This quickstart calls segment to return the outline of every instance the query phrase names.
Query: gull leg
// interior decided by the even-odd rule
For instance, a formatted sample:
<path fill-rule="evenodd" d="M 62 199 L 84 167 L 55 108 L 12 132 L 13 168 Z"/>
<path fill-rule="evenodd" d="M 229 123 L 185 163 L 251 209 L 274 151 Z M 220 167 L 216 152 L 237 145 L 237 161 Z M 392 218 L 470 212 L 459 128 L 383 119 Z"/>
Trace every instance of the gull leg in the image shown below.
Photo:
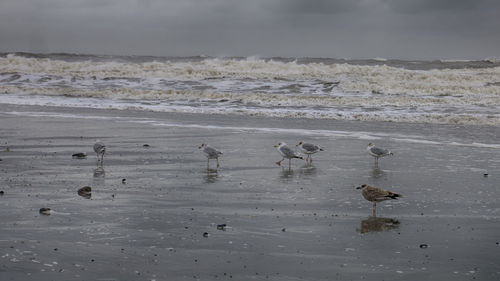
<path fill-rule="evenodd" d="M 220 167 L 218 158 L 216 158 L 217 162 L 217 168 L 219 168 Z"/>
<path fill-rule="evenodd" d="M 289 160 L 289 171 L 291 168 L 291 157 Z"/>
<path fill-rule="evenodd" d="M 312 155 L 309 155 L 309 164 L 312 164 Z"/>
<path fill-rule="evenodd" d="M 376 217 L 376 202 L 373 203 L 373 208 L 372 213 L 373 211 L 373 217 Z"/>
<path fill-rule="evenodd" d="M 279 166 L 281 166 L 281 162 L 285 159 L 283 158 L 279 161 L 275 163 Z"/>
<path fill-rule="evenodd" d="M 209 160 L 211 159 L 207 158 L 207 170 L 209 170 Z"/>

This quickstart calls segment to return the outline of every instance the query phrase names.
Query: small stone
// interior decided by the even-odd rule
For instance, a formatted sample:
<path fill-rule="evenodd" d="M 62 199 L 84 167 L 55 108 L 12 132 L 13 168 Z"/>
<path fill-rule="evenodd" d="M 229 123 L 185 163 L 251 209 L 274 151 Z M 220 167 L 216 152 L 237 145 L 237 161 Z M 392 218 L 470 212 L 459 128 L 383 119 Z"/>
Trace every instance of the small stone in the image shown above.
<path fill-rule="evenodd" d="M 91 197 L 91 192 L 92 190 L 90 186 L 85 186 L 79 189 L 78 190 L 78 195 L 79 195 L 87 199 L 90 199 Z"/>
<path fill-rule="evenodd" d="M 51 209 L 49 208 L 41 208 L 39 211 L 40 214 L 45 215 L 50 215 L 51 211 Z"/>
<path fill-rule="evenodd" d="M 145 148 L 149 148 L 151 146 L 148 144 L 144 144 L 143 147 Z"/>
<path fill-rule="evenodd" d="M 488 177 L 489 176 L 488 173 L 484 173 L 483 175 L 484 177 Z"/>
<path fill-rule="evenodd" d="M 122 180 L 122 184 L 126 184 L 126 179 L 124 177 Z"/>
<path fill-rule="evenodd" d="M 286 232 L 286 228 L 282 228 L 281 232 L 282 230 L 282 232 Z"/>
<path fill-rule="evenodd" d="M 77 159 L 84 159 L 88 156 L 87 155 L 85 152 L 82 152 L 78 153 L 72 154 L 72 158 Z"/>
<path fill-rule="evenodd" d="M 224 230 L 225 232 L 227 225 L 225 224 L 219 224 L 218 226 L 217 224 L 217 229 L 220 230 Z"/>
<path fill-rule="evenodd" d="M 3 190 L 0 190 L 0 196 L 3 196 L 5 194 Z"/>
<path fill-rule="evenodd" d="M 428 247 L 428 245 L 426 244 L 420 244 L 420 246 L 419 247 L 423 249 L 429 248 Z"/>
<path fill-rule="evenodd" d="M 203 237 L 207 238 L 209 235 L 209 233 L 208 232 L 204 232 L 203 235 Z"/>

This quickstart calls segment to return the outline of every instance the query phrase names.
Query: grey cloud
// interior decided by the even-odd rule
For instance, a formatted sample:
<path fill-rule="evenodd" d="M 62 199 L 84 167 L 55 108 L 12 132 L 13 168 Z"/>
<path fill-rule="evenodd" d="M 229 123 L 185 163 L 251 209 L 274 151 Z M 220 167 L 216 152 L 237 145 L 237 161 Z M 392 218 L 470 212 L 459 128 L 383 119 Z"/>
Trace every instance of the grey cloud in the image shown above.
<path fill-rule="evenodd" d="M 497 47 L 500 43 L 499 1 L 491 0 L 466 1 L 462 0 L 343 0 L 336 1 L 318 0 L 116 0 L 1 0 L 0 8 L 0 51 L 69 52 L 108 54 L 163 55 L 241 55 L 284 56 L 321 56 L 363 58 L 370 57 L 405 58 L 481 58 L 500 55 Z"/>
<path fill-rule="evenodd" d="M 482 7 L 490 7 L 495 6 L 499 8 L 498 1 L 492 0 L 417 0 L 381 0 L 385 3 L 392 9 L 397 12 L 404 13 L 416 13 L 437 12 L 435 11 L 442 12 L 473 11 L 475 11 Z"/>
<path fill-rule="evenodd" d="M 335 14 L 347 12 L 356 10 L 357 6 L 358 8 L 361 0 L 337 0 L 333 1 L 329 0 L 288 0 L 274 1 L 270 0 L 270 5 L 274 5 L 274 10 L 296 14 Z"/>

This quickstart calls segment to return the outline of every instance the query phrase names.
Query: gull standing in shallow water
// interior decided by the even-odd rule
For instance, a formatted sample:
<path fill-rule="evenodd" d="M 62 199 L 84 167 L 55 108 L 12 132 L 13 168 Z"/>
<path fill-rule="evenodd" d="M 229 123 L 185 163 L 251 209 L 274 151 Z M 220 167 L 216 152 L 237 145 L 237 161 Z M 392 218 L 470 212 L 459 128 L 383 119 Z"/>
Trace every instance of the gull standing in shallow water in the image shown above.
<path fill-rule="evenodd" d="M 378 164 L 378 159 L 389 155 L 393 155 L 393 153 L 389 150 L 377 147 L 372 143 L 369 143 L 366 149 L 367 149 L 368 153 L 374 157 L 375 157 L 375 163 Z"/>
<path fill-rule="evenodd" d="M 306 162 L 308 162 L 310 165 L 312 162 L 312 154 L 316 153 L 319 151 L 323 151 L 323 148 L 317 145 L 309 143 L 306 143 L 302 141 L 301 141 L 296 145 L 301 151 L 301 152 L 307 155 Z"/>
<path fill-rule="evenodd" d="M 217 168 L 219 168 L 220 167 L 218 157 L 223 154 L 222 152 L 208 145 L 203 143 L 200 147 L 199 145 L 199 149 L 202 149 L 202 152 L 206 155 L 207 159 L 207 170 L 209 169 L 209 165 L 210 159 L 216 159 L 217 161 Z"/>
<path fill-rule="evenodd" d="M 360 186 L 355 189 L 361 189 L 363 197 L 367 200 L 373 202 L 373 215 L 375 218 L 376 214 L 376 203 L 379 202 L 387 200 L 393 199 L 397 200 L 398 197 L 402 197 L 402 195 L 386 190 L 376 187 L 371 186 L 366 184 L 364 184 Z"/>
<path fill-rule="evenodd" d="M 105 144 L 99 141 L 97 141 L 94 145 L 94 147 L 93 148 L 97 155 L 98 163 L 100 162 L 102 166 L 103 162 L 103 158 L 106 151 L 106 147 Z"/>
<path fill-rule="evenodd" d="M 275 163 L 280 166 L 281 166 L 281 162 L 286 158 L 289 159 L 289 169 L 291 166 L 291 159 L 294 158 L 303 159 L 303 157 L 293 150 L 284 142 L 281 142 L 273 146 L 278 149 L 278 151 L 283 158 L 279 161 Z"/>

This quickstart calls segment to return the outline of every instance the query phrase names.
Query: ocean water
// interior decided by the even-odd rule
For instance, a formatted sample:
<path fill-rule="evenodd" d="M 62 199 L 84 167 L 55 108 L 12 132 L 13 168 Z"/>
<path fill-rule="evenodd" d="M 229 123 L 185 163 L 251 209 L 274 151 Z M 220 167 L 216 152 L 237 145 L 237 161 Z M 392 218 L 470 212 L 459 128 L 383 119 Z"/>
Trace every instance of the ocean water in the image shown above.
<path fill-rule="evenodd" d="M 321 119 L 479 125 L 500 126 L 500 62 L 495 60 L 469 61 L 411 61 L 376 59 L 362 60 L 303 58 L 241 58 L 116 56 L 101 56 L 70 54 L 51 54 L 7 53 L 0 54 L 0 103 L 6 104 L 141 110 L 145 111 L 248 115 L 255 116 Z"/>

